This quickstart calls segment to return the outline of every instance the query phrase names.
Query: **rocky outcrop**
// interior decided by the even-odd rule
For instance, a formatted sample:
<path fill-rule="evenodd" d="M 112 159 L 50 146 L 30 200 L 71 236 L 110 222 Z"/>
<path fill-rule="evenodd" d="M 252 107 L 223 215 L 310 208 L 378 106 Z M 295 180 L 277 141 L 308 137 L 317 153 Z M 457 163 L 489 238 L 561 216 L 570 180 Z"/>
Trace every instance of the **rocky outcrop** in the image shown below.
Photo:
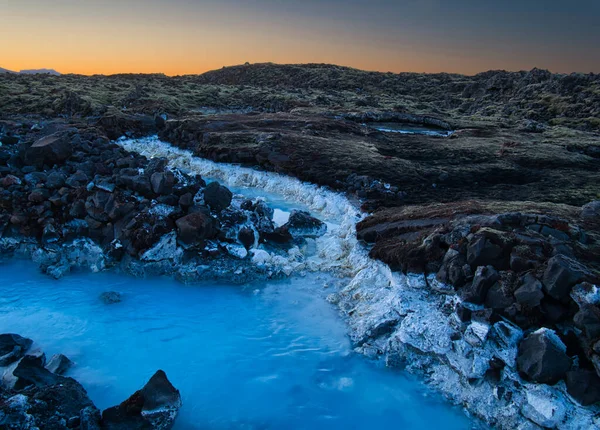
<path fill-rule="evenodd" d="M 596 404 L 597 398 L 593 382 L 577 385 L 584 375 L 593 375 L 592 382 L 600 375 L 600 292 L 600 272 L 597 257 L 600 253 L 600 233 L 588 224 L 580 222 L 579 211 L 556 208 L 560 215 L 535 212 L 535 205 L 522 212 L 505 212 L 490 216 L 477 202 L 467 206 L 456 204 L 437 205 L 383 211 L 358 224 L 358 237 L 373 244 L 370 254 L 397 269 L 435 274 L 435 279 L 430 280 L 431 291 L 447 296 L 444 306 L 457 301 L 453 306 L 464 340 L 473 348 L 482 348 L 487 344 L 491 326 L 501 321 L 509 322 L 524 335 L 509 347 L 501 346 L 503 366 L 509 366 L 525 380 L 537 384 L 561 385 L 564 380 L 572 398 L 584 405 Z M 555 424 L 555 418 L 544 417 L 544 409 L 533 394 L 531 405 L 523 408 L 523 414 L 540 425 Z M 498 371 L 491 361 L 481 367 L 491 374 Z M 473 375 L 472 370 L 460 369 L 464 375 Z M 510 361 L 504 354 L 512 350 Z"/>
<path fill-rule="evenodd" d="M 518 369 L 529 379 L 539 383 L 553 384 L 564 378 L 567 372 L 571 367 L 572 363 L 567 353 L 567 349 L 558 336 L 553 331 L 545 329 L 541 329 L 526 337 L 520 344 L 519 349 L 519 354 L 517 359 Z"/>
<path fill-rule="evenodd" d="M 101 413 L 89 398 L 85 389 L 73 378 L 62 376 L 74 364 L 62 354 L 55 355 L 47 364 L 43 352 L 31 348 L 32 342 L 15 334 L 4 334 L 0 337 L 6 345 L 12 340 L 23 347 L 23 354 L 12 366 L 0 365 L 0 373 L 2 380 L 0 387 L 0 428 L 11 430 L 34 430 L 44 428 L 60 430 L 73 429 L 87 430 L 122 429 L 165 430 L 172 428 L 181 404 L 181 398 L 178 390 L 173 387 L 162 370 L 157 371 L 147 384 L 119 406 L 108 409 Z"/>
<path fill-rule="evenodd" d="M 0 366 L 7 366 L 23 357 L 25 353 L 31 346 L 33 342 L 31 339 L 24 338 L 16 334 L 2 334 L 0 337 Z"/>
<path fill-rule="evenodd" d="M 322 236 L 327 232 L 327 226 L 322 221 L 312 216 L 307 211 L 292 210 L 288 221 L 282 226 L 293 236 L 297 236 L 301 237 L 314 238 Z"/>
<path fill-rule="evenodd" d="M 119 405 L 105 410 L 102 414 L 102 428 L 109 430 L 129 430 L 144 429 L 167 430 L 172 427 L 182 403 L 179 391 L 174 388 L 163 371 L 159 370 L 152 377 L 145 386 Z"/>
<path fill-rule="evenodd" d="M 185 260 L 190 267 L 206 266 L 217 260 L 228 260 L 239 268 L 241 259 L 244 277 L 257 275 L 248 258 L 250 249 L 272 242 L 278 247 L 291 245 L 294 235 L 300 238 L 323 233 L 324 224 L 308 215 L 299 220 L 292 235 L 284 228 L 276 229 L 272 222 L 273 212 L 263 201 L 233 202 L 233 193 L 215 181 L 207 185 L 200 176 L 189 175 L 170 167 L 164 158 L 148 159 L 135 153 L 128 152 L 102 135 L 102 129 L 86 127 L 62 129 L 65 125 L 58 123 L 49 137 L 38 137 L 46 131 L 30 130 L 22 144 L 0 148 L 11 162 L 0 170 L 0 253 L 29 255 L 46 273 L 59 278 L 73 267 L 85 267 L 96 271 L 120 264 L 128 272 L 141 275 L 148 270 L 153 274 L 195 273 L 174 262 Z M 227 269 L 214 265 L 216 271 L 226 273 Z M 196 277 L 206 277 L 207 273 L 200 271 Z M 36 147 L 45 148 L 40 152 L 31 151 Z M 62 151 L 63 146 L 70 150 Z"/>

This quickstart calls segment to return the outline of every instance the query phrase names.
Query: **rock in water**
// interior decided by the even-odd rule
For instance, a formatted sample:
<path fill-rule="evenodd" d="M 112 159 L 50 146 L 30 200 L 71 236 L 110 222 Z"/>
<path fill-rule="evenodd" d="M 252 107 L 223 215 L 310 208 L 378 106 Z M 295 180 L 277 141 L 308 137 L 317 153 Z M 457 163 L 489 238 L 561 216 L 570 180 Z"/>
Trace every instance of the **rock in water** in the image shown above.
<path fill-rule="evenodd" d="M 143 388 L 135 393 L 128 399 L 119 405 L 106 409 L 102 414 L 103 428 L 110 430 L 128 430 L 145 429 L 166 430 L 172 427 L 182 403 L 179 391 L 170 383 L 164 371 L 158 370 Z"/>
<path fill-rule="evenodd" d="M 3 401 L 0 395 L 0 428 L 20 430 L 31 429 L 54 429 L 59 430 L 71 428 L 90 430 L 100 430 L 100 415 L 98 410 L 92 403 L 83 387 L 73 379 L 58 377 L 61 381 L 54 385 L 39 387 L 31 387 Z"/>
<path fill-rule="evenodd" d="M 20 359 L 31 346 L 33 341 L 16 334 L 0 334 L 0 366 L 6 366 Z"/>
<path fill-rule="evenodd" d="M 41 387 L 59 384 L 62 380 L 60 376 L 54 374 L 44 367 L 45 358 L 43 355 L 39 356 L 34 356 L 28 355 L 23 357 L 13 372 L 13 375 L 18 378 L 14 388 L 17 390 L 33 385 L 37 387 Z"/>
<path fill-rule="evenodd" d="M 562 342 L 555 332 L 549 329 L 542 328 L 527 336 L 520 344 L 517 362 L 519 371 L 531 380 L 539 383 L 550 384 L 554 384 L 564 377 L 572 364 L 570 359 L 566 353 L 566 347 Z"/>
<path fill-rule="evenodd" d="M 56 354 L 51 357 L 50 361 L 46 365 L 46 369 L 53 373 L 58 375 L 62 375 L 67 372 L 67 370 L 73 366 L 73 362 L 63 354 Z"/>
<path fill-rule="evenodd" d="M 284 226 L 292 236 L 299 236 L 313 238 L 323 236 L 327 230 L 326 224 L 311 215 L 307 211 L 293 210 L 290 215 L 288 222 Z"/>
<path fill-rule="evenodd" d="M 122 296 L 120 293 L 112 291 L 108 291 L 110 292 L 105 292 L 100 295 L 100 298 L 102 302 L 108 305 L 118 303 L 122 301 Z"/>

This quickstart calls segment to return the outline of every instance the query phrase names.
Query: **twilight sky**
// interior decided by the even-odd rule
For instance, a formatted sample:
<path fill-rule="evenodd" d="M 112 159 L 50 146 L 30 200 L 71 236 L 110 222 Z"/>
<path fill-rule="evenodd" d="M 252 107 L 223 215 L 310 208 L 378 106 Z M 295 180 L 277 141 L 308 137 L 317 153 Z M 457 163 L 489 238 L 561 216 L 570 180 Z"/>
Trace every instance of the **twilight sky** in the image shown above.
<path fill-rule="evenodd" d="M 170 75 L 199 73 L 224 66 L 251 62 L 304 63 L 308 62 L 331 63 L 378 71 L 453 72 L 472 74 L 490 69 L 527 70 L 537 66 L 557 72 L 600 72 L 600 0 L 294 0 L 0 0 L 0 67 L 15 70 L 30 68 L 54 68 L 62 73 L 105 74 L 124 72 L 162 72 Z"/>

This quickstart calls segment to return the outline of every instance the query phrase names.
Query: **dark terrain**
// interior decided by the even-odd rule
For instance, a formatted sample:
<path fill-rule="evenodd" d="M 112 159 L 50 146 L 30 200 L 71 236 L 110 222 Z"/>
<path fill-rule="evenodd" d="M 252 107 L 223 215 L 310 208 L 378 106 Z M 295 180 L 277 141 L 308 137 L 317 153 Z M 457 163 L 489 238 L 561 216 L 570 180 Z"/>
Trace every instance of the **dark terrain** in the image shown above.
<path fill-rule="evenodd" d="M 0 74 L 0 235 L 21 233 L 43 242 L 68 240 L 61 232 L 84 235 L 109 248 L 116 237 L 126 241 L 123 252 L 135 259 L 156 244 L 162 235 L 177 228 L 180 236 L 187 230 L 178 224 L 185 217 L 194 230 L 189 245 L 204 248 L 206 240 L 219 237 L 236 242 L 210 221 L 210 213 L 226 224 L 224 212 L 232 201 L 225 190 L 215 190 L 214 203 L 201 210 L 193 209 L 192 195 L 205 186 L 201 178 L 191 178 L 185 185 L 170 177 L 161 164 L 127 154 L 109 141 L 123 136 L 138 137 L 156 134 L 162 139 L 205 158 L 279 172 L 345 192 L 358 199 L 371 215 L 357 225 L 357 235 L 371 250 L 371 254 L 397 270 L 434 274 L 470 305 L 458 310 L 464 322 L 509 320 L 526 332 L 517 365 L 525 380 L 553 384 L 565 378 L 570 395 L 586 406 L 600 401 L 600 299 L 594 285 L 600 284 L 600 74 L 557 75 L 537 68 L 528 72 L 489 71 L 475 76 L 374 73 L 327 65 L 283 66 L 264 64 L 232 67 L 196 76 L 168 77 L 162 75 L 64 76 Z M 418 124 L 455 132 L 448 137 L 380 132 L 364 124 L 378 122 Z M 165 223 L 138 214 L 148 210 L 153 199 L 178 207 Z M 34 143 L 49 134 L 72 149 L 63 155 L 59 144 L 54 152 L 35 155 Z M 553 349 L 545 335 L 531 334 L 541 326 L 557 330 L 567 352 Z M 280 243 L 293 240 L 288 233 L 262 230 L 260 240 Z M 260 218 L 260 209 L 249 205 L 244 216 Z M 52 173 L 62 178 L 56 187 L 47 185 Z M 115 196 L 98 182 L 116 183 Z M 570 357 L 577 357 L 579 365 L 570 369 Z M 78 182 L 73 177 L 80 171 L 86 176 Z"/>

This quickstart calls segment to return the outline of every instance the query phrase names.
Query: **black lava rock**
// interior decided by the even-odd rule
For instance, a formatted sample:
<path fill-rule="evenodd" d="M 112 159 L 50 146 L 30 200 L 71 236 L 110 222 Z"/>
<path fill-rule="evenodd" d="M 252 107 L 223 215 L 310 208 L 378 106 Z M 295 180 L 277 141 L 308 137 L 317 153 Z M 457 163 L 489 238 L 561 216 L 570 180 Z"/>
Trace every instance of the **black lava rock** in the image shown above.
<path fill-rule="evenodd" d="M 566 352 L 566 347 L 554 332 L 548 329 L 541 329 L 529 335 L 521 342 L 517 359 L 517 365 L 520 372 L 528 379 L 539 383 L 554 384 L 564 377 L 571 366 L 571 361 Z"/>

